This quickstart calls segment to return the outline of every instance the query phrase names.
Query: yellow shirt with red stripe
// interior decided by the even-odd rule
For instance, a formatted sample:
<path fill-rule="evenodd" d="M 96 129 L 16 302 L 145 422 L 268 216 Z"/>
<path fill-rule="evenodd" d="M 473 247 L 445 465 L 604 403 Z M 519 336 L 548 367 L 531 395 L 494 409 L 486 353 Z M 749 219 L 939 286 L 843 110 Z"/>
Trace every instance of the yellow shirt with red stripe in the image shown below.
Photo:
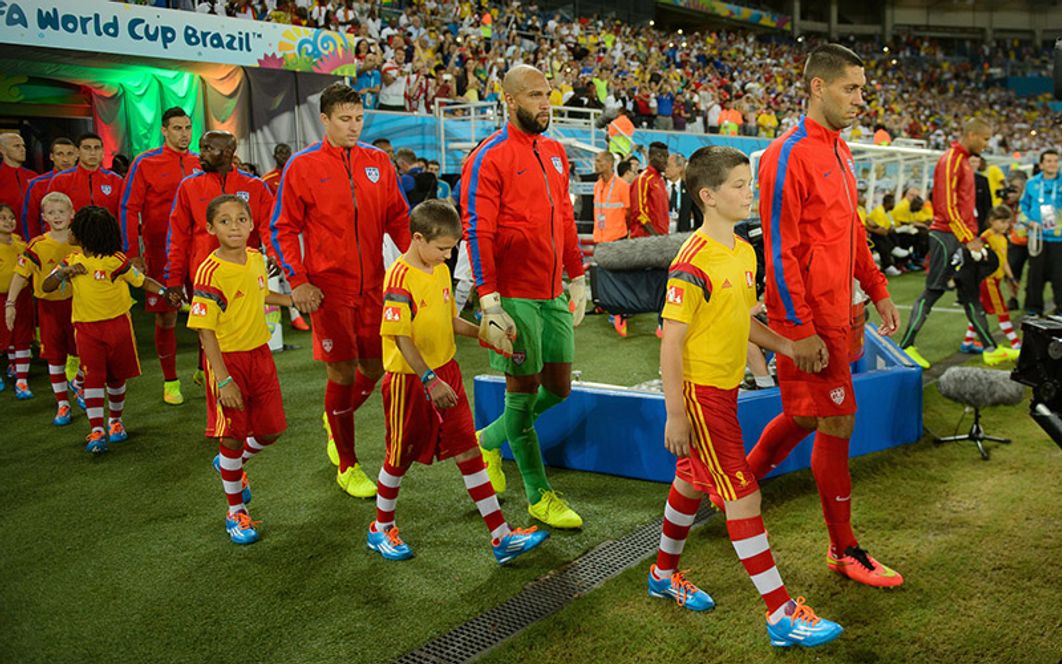
<path fill-rule="evenodd" d="M 688 328 L 683 349 L 683 379 L 688 382 L 725 389 L 735 388 L 744 377 L 750 325 L 750 311 L 757 301 L 755 287 L 756 257 L 752 246 L 735 235 L 733 249 L 727 247 L 698 230 L 683 245 L 670 267 L 663 318 L 686 324 Z"/>
<path fill-rule="evenodd" d="M 68 284 L 64 282 L 55 291 L 45 293 L 42 288 L 43 282 L 52 271 L 70 254 L 80 252 L 78 248 L 66 242 L 60 242 L 52 239 L 50 232 L 35 238 L 30 242 L 19 258 L 14 273 L 32 281 L 34 297 L 39 299 L 57 301 L 68 299 L 72 296 L 72 291 Z"/>
<path fill-rule="evenodd" d="M 0 293 L 7 293 L 19 258 L 24 251 L 27 245 L 18 235 L 12 235 L 12 241 L 9 243 L 0 243 Z"/>
<path fill-rule="evenodd" d="M 997 234 L 991 229 L 986 229 L 980 237 L 996 255 L 999 260 L 999 267 L 988 278 L 1000 280 L 1004 278 L 1005 274 L 1004 266 L 1007 262 L 1007 256 L 1008 242 L 1006 236 Z"/>
<path fill-rule="evenodd" d="M 60 265 L 67 266 L 84 265 L 87 274 L 73 276 L 69 281 L 73 291 L 72 314 L 72 322 L 92 322 L 109 320 L 126 314 L 133 305 L 128 286 L 141 287 L 145 279 L 145 275 L 131 265 L 125 255 L 120 252 L 110 256 L 89 256 L 79 253 L 70 254 Z"/>
<path fill-rule="evenodd" d="M 236 352 L 253 350 L 267 343 L 272 338 L 265 319 L 265 298 L 268 293 L 268 278 L 263 254 L 254 249 L 246 248 L 246 261 L 243 265 L 218 258 L 213 252 L 198 267 L 193 284 L 194 292 L 187 325 L 192 329 L 206 329 L 215 331 L 221 352 Z"/>
<path fill-rule="evenodd" d="M 395 337 L 403 336 L 410 337 L 426 364 L 432 369 L 437 369 L 453 359 L 456 353 L 453 320 L 457 314 L 452 292 L 450 272 L 445 264 L 437 265 L 430 275 L 410 265 L 404 258 L 400 258 L 388 270 L 384 280 L 383 311 L 381 328 L 384 370 L 392 373 L 413 374 L 414 370 L 408 364 L 398 348 Z"/>

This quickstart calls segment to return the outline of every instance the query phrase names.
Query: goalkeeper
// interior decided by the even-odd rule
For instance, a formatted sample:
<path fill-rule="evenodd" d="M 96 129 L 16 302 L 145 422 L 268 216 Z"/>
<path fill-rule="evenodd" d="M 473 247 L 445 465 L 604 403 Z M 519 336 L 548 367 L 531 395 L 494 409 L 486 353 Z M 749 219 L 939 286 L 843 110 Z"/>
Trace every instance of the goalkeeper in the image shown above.
<path fill-rule="evenodd" d="M 587 292 L 570 198 L 568 162 L 562 144 L 543 135 L 550 122 L 549 84 L 542 73 L 529 65 L 513 67 L 505 76 L 502 87 L 510 118 L 506 126 L 487 139 L 469 156 L 463 167 L 460 197 L 465 203 L 463 217 L 464 235 L 482 311 L 480 338 L 491 348 L 490 366 L 506 374 L 505 408 L 502 416 L 477 434 L 492 484 L 499 495 L 506 489 L 499 448 L 508 440 L 523 479 L 531 516 L 554 528 L 580 528 L 583 520 L 555 492 L 547 479 L 534 424 L 539 415 L 564 400 L 570 392 L 575 327 L 583 320 Z M 562 273 L 566 271 L 571 282 L 565 295 Z"/>

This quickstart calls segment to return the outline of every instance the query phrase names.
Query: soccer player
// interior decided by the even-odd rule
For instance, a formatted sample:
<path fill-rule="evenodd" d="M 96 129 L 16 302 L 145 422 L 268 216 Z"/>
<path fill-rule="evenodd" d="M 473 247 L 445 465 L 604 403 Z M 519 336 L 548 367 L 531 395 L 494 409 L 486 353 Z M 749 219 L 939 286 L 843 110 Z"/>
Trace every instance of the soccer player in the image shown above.
<path fill-rule="evenodd" d="M 900 586 L 902 576 L 876 561 L 860 547 L 851 527 L 852 486 L 848 463 L 848 451 L 857 409 L 849 364 L 849 340 L 855 279 L 873 302 L 881 319 L 880 333 L 887 336 L 895 332 L 900 318 L 887 290 L 887 281 L 874 264 L 857 211 L 857 189 L 851 153 L 838 133 L 854 122 L 863 104 L 862 93 L 866 80 L 862 61 L 851 49 L 830 43 L 814 49 L 805 62 L 804 82 L 808 96 L 807 115 L 768 147 L 759 165 L 760 215 L 764 222 L 767 317 L 771 328 L 794 343 L 792 357 L 778 356 L 777 373 L 784 412 L 768 424 L 748 459 L 755 478 L 760 478 L 784 459 L 811 431 L 816 431 L 811 463 L 829 535 L 828 568 L 861 583 L 876 586 Z"/>
<path fill-rule="evenodd" d="M 365 121 L 360 94 L 338 81 L 324 90 L 320 100 L 320 115 L 326 138 L 291 157 L 284 171 L 270 223 L 270 244 L 292 288 L 292 297 L 299 310 L 311 313 L 314 358 L 326 365 L 325 413 L 339 456 L 337 483 L 347 494 L 368 499 L 376 494 L 376 486 L 361 469 L 355 452 L 354 413 L 372 392 L 383 372 L 380 327 L 383 285 L 383 236 L 386 231 L 402 252 L 409 248 L 409 207 L 398 186 L 396 171 L 384 152 L 358 141 Z"/>
<path fill-rule="evenodd" d="M 413 556 L 411 548 L 400 539 L 395 522 L 395 505 L 402 480 L 413 461 L 428 464 L 453 457 L 469 494 L 488 528 L 495 558 L 501 565 L 538 546 L 549 535 L 534 528 L 512 530 L 506 522 L 477 447 L 472 415 L 456 356 L 455 334 L 479 338 L 479 327 L 460 318 L 454 300 L 450 273 L 445 262 L 461 238 L 461 220 L 450 203 L 431 199 L 415 207 L 411 214 L 411 246 L 388 270 L 385 277 L 384 310 L 381 327 L 385 371 L 382 388 L 386 428 L 386 458 L 378 478 L 377 516 L 368 529 L 367 546 L 388 560 L 404 560 Z"/>
<path fill-rule="evenodd" d="M 30 292 L 24 291 L 14 298 L 8 298 L 8 292 L 18 259 L 26 247 L 26 243 L 14 233 L 17 225 L 14 210 L 7 203 L 0 203 L 0 302 L 3 302 L 5 311 L 9 308 L 16 312 L 16 324 L 10 330 L 6 323 L 0 326 L 0 351 L 7 349 L 8 357 L 15 374 L 16 385 L 20 383 L 26 386 L 30 357 L 30 347 L 34 333 L 33 316 L 33 300 Z M 0 374 L 0 391 L 4 390 L 6 386 Z M 28 388 L 24 388 L 24 393 L 28 394 Z"/>
<path fill-rule="evenodd" d="M 77 164 L 78 152 L 73 141 L 65 137 L 60 137 L 53 140 L 50 147 L 50 158 L 54 168 L 47 173 L 34 178 L 28 184 L 20 213 L 22 236 L 27 242 L 48 229 L 42 228 L 41 209 L 40 204 L 50 185 L 51 179 L 58 173 L 72 168 Z"/>
<path fill-rule="evenodd" d="M 704 611 L 715 607 L 712 598 L 678 571 L 679 558 L 704 493 L 711 488 L 723 499 L 728 532 L 738 556 L 767 606 L 767 629 L 772 645 L 811 647 L 832 641 L 843 631 L 838 624 L 818 617 L 802 600 L 792 601 L 776 568 L 761 514 L 761 493 L 745 457 L 737 410 L 738 388 L 743 379 L 748 341 L 788 357 L 793 344 L 750 315 L 757 302 L 755 279 L 756 257 L 752 246 L 734 234 L 734 225 L 747 218 L 752 200 L 752 176 L 747 156 L 733 148 L 714 146 L 699 149 L 689 160 L 685 181 L 695 203 L 703 213 L 704 222 L 684 244 L 670 267 L 663 316 L 664 320 L 660 359 L 667 414 L 664 444 L 679 458 L 667 503 L 657 561 L 649 570 L 648 591 L 651 597 L 670 598 L 691 611 Z"/>
<path fill-rule="evenodd" d="M 198 267 L 193 284 L 194 292 L 188 322 L 189 328 L 198 330 L 207 360 L 207 418 L 206 437 L 219 440 L 219 453 L 214 460 L 214 469 L 220 473 L 228 504 L 225 526 L 233 544 L 249 544 L 258 540 L 257 522 L 251 521 L 245 505 L 252 498 L 243 468 L 245 462 L 276 441 L 287 427 L 276 370 L 268 344 L 271 335 L 266 323 L 264 309 L 266 304 L 291 306 L 291 297 L 268 291 L 268 278 L 264 257 L 259 250 L 247 246 L 254 225 L 250 207 L 241 197 L 226 193 L 210 201 L 206 213 L 206 227 L 220 244 Z"/>
<path fill-rule="evenodd" d="M 481 329 L 491 350 L 490 366 L 506 374 L 505 410 L 501 416 L 480 432 L 480 443 L 496 493 L 505 490 L 500 448 L 508 438 L 523 480 L 531 516 L 555 528 L 581 528 L 583 521 L 549 485 L 533 423 L 543 412 L 565 400 L 571 391 L 571 365 L 574 354 L 574 329 L 584 318 L 587 291 L 569 192 L 569 168 L 563 145 L 543 135 L 550 123 L 550 86 L 543 73 L 528 65 L 518 65 L 509 70 L 502 85 L 510 119 L 507 125 L 483 142 L 463 164 L 460 199 L 464 208 L 463 225 L 482 312 Z M 571 280 L 566 296 L 561 276 L 565 270 Z M 506 339 L 514 338 L 511 356 L 506 352 Z"/>
<path fill-rule="evenodd" d="M 127 380 L 141 375 L 130 311 L 132 304 L 128 286 L 142 287 L 149 292 L 164 295 L 164 287 L 135 268 L 121 251 L 121 231 L 117 221 L 104 207 L 86 206 L 76 213 L 70 228 L 71 240 L 80 250 L 69 255 L 44 279 L 42 291 L 51 293 L 62 287 L 72 293 L 72 316 L 79 356 L 85 375 L 85 404 L 91 430 L 87 438 L 86 451 L 96 455 L 108 452 L 108 444 L 124 441 L 129 437 L 122 419 Z M 104 429 L 104 392 L 107 396 L 108 424 Z"/>
<path fill-rule="evenodd" d="M 85 206 L 94 205 L 103 207 L 116 217 L 119 213 L 119 202 L 124 185 L 123 179 L 112 171 L 101 167 L 103 159 L 103 140 L 96 134 L 90 132 L 80 135 L 76 141 L 78 149 L 78 165 L 56 174 L 49 183 L 48 192 L 61 192 L 70 198 L 75 212 Z"/>
<path fill-rule="evenodd" d="M 899 344 L 914 362 L 927 369 L 931 364 L 918 352 L 915 342 L 934 305 L 947 290 L 949 280 L 954 279 L 959 302 L 983 346 L 982 359 L 986 364 L 993 365 L 1018 358 L 1018 351 L 997 345 L 991 337 L 979 294 L 982 271 L 978 263 L 985 244 L 978 234 L 978 223 L 975 211 L 975 189 L 974 174 L 969 162 L 969 154 L 983 151 L 992 135 L 992 128 L 985 119 L 975 118 L 966 122 L 960 140 L 953 143 L 939 160 L 934 171 L 934 216 L 930 231 L 929 268 L 926 273 L 925 288 L 913 305 L 911 317 Z"/>
<path fill-rule="evenodd" d="M 630 203 L 628 217 L 629 237 L 634 238 L 669 234 L 669 220 L 667 188 L 663 174 L 667 167 L 669 156 L 667 145 L 660 142 L 652 142 L 649 151 L 649 165 L 637 177 L 630 187 Z"/>
<path fill-rule="evenodd" d="M 27 191 L 29 182 L 38 176 L 36 172 L 23 167 L 26 157 L 26 148 L 24 140 L 18 132 L 5 132 L 0 134 L 0 203 L 9 205 L 12 209 L 20 213 L 23 207 L 24 197 Z"/>
<path fill-rule="evenodd" d="M 163 282 L 167 259 L 167 236 L 169 228 L 169 215 L 179 185 L 184 178 L 193 174 L 199 165 L 198 156 L 188 150 L 192 133 L 191 119 L 181 107 L 172 107 L 163 112 L 161 130 L 163 146 L 141 153 L 132 163 L 121 198 L 119 220 L 121 225 L 123 251 L 137 269 L 158 282 Z M 155 314 L 154 342 L 164 378 L 163 402 L 178 406 L 184 401 L 176 368 L 176 337 L 177 311 L 165 300 L 149 293 L 144 310 Z"/>
<path fill-rule="evenodd" d="M 997 317 L 1000 329 L 1006 337 L 1012 349 L 1020 351 L 1021 343 L 1010 320 L 1008 308 L 1000 286 L 1004 279 L 1016 287 L 1017 281 L 1007 260 L 1008 244 L 1007 235 L 1010 229 L 1013 213 L 1012 209 L 1004 204 L 991 209 L 987 216 L 988 228 L 979 236 L 995 257 L 995 262 L 981 261 L 998 267 L 980 281 L 980 301 L 987 315 L 993 315 Z M 983 353 L 983 346 L 977 342 L 977 333 L 973 326 L 969 325 L 959 351 L 966 353 Z M 988 270 L 983 264 L 977 267 L 982 272 Z"/>
<path fill-rule="evenodd" d="M 273 156 L 275 161 L 275 168 L 261 177 L 263 181 L 274 195 L 278 192 L 282 173 L 285 166 L 292 154 L 292 149 L 287 143 L 281 143 L 276 145 L 273 152 Z"/>
<path fill-rule="evenodd" d="M 72 319 L 71 289 L 62 288 L 48 292 L 43 289 L 44 280 L 68 255 L 78 250 L 70 242 L 70 227 L 74 214 L 70 198 L 59 192 L 51 192 L 42 199 L 43 219 L 50 229 L 47 233 L 32 239 L 18 260 L 8 293 L 8 302 L 17 301 L 23 288 L 31 282 L 37 303 L 37 318 L 40 330 L 40 356 L 46 360 L 57 409 L 53 424 L 63 426 L 70 424 L 71 418 L 66 367 L 69 359 L 77 356 Z M 8 329 L 14 330 L 23 313 L 14 307 L 6 307 L 5 316 Z M 28 399 L 33 397 L 24 378 L 16 381 L 15 392 L 17 399 Z M 82 390 L 82 377 L 80 369 L 72 386 L 76 394 Z"/>

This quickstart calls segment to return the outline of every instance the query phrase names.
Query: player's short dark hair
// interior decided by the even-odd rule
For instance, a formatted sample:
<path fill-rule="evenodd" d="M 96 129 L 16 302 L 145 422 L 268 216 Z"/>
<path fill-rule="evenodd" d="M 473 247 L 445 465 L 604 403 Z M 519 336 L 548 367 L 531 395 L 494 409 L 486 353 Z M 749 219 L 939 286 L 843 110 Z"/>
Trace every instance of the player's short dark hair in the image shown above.
<path fill-rule="evenodd" d="M 842 45 L 834 43 L 828 43 L 815 48 L 809 55 L 804 65 L 803 79 L 806 87 L 810 90 L 812 79 L 819 78 L 828 83 L 842 74 L 848 67 L 865 67 L 864 60 L 850 49 Z"/>
<path fill-rule="evenodd" d="M 685 179 L 686 186 L 698 208 L 703 211 L 703 205 L 699 193 L 702 188 L 717 189 L 728 179 L 730 173 L 735 167 L 745 164 L 749 164 L 749 158 L 741 151 L 731 147 L 713 145 L 700 148 L 689 159 L 686 170 Z"/>
<path fill-rule="evenodd" d="M 895 202 L 895 196 L 893 192 L 888 192 L 882 197 L 882 202 L 883 206 L 890 206 L 888 207 L 894 206 Z"/>
<path fill-rule="evenodd" d="M 188 115 L 183 108 L 177 107 L 171 107 L 163 112 L 161 125 L 164 127 L 168 127 L 169 121 L 175 118 L 188 118 Z"/>
<path fill-rule="evenodd" d="M 120 251 L 122 247 L 121 230 L 115 217 L 105 208 L 98 206 L 91 205 L 82 208 L 75 214 L 70 228 L 72 235 L 87 255 L 94 256 L 110 256 Z"/>
<path fill-rule="evenodd" d="M 995 206 L 989 211 L 989 221 L 1000 219 L 1004 219 L 1009 220 L 1013 218 L 1013 209 L 1003 203 L 999 205 Z"/>
<path fill-rule="evenodd" d="M 418 159 L 414 151 L 409 148 L 400 148 L 395 152 L 394 157 L 396 162 L 407 164 L 412 164 L 416 163 Z"/>
<path fill-rule="evenodd" d="M 410 233 L 420 233 L 428 242 L 442 237 L 460 239 L 462 235 L 461 221 L 456 209 L 452 204 L 441 199 L 428 199 L 414 207 L 410 214 Z"/>
<path fill-rule="evenodd" d="M 1059 151 L 1053 148 L 1049 148 L 1041 152 L 1038 163 L 1042 164 L 1046 156 L 1052 155 L 1059 156 Z"/>
<path fill-rule="evenodd" d="M 426 162 L 428 166 L 435 165 L 435 166 L 439 166 L 440 165 L 439 161 L 432 159 L 433 160 L 429 160 Z"/>
<path fill-rule="evenodd" d="M 660 150 L 667 151 L 669 150 L 667 144 L 659 141 L 654 141 L 649 146 L 650 150 Z"/>
<path fill-rule="evenodd" d="M 372 146 L 379 148 L 384 145 L 391 145 L 391 141 L 386 138 L 378 138 L 372 141 Z"/>
<path fill-rule="evenodd" d="M 97 134 L 93 132 L 86 132 L 79 135 L 76 140 L 76 147 L 80 148 L 86 140 L 96 140 L 103 142 L 101 137 Z"/>
<path fill-rule="evenodd" d="M 238 196 L 230 194 L 222 194 L 211 200 L 207 207 L 206 215 L 207 225 L 212 225 L 220 209 L 220 207 L 228 203 L 236 203 L 242 206 L 249 217 L 251 216 L 251 211 L 248 202 Z"/>
<path fill-rule="evenodd" d="M 330 116 L 333 110 L 337 105 L 350 104 L 362 106 L 363 102 L 360 94 L 354 89 L 342 82 L 336 82 L 327 87 L 322 93 L 320 99 L 320 112 L 326 116 Z"/>
<path fill-rule="evenodd" d="M 51 140 L 49 151 L 54 153 L 56 146 L 63 145 L 74 147 L 77 147 L 74 142 L 70 139 L 66 137 L 59 137 Z"/>
<path fill-rule="evenodd" d="M 625 176 L 628 172 L 632 170 L 632 163 L 628 160 L 621 160 L 616 167 L 616 172 L 619 177 Z"/>

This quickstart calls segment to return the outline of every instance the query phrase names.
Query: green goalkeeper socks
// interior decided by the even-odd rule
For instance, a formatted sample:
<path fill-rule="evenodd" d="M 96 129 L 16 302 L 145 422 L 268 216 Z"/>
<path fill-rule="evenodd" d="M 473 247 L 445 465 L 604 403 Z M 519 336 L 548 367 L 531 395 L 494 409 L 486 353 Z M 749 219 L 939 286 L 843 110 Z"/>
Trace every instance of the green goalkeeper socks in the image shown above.
<path fill-rule="evenodd" d="M 479 445 L 486 450 L 495 450 L 500 448 L 507 440 L 505 419 L 504 414 L 480 431 Z M 540 385 L 537 393 L 533 411 L 533 417 L 535 421 L 547 410 L 565 400 Z M 508 404 L 509 393 L 506 393 L 506 404 Z"/>
<path fill-rule="evenodd" d="M 537 395 L 520 393 L 505 393 L 505 408 L 502 418 L 505 429 L 504 433 L 509 441 L 517 465 L 522 477 L 529 503 L 534 504 L 541 499 L 542 492 L 551 490 L 545 471 L 538 440 L 534 427 Z"/>

